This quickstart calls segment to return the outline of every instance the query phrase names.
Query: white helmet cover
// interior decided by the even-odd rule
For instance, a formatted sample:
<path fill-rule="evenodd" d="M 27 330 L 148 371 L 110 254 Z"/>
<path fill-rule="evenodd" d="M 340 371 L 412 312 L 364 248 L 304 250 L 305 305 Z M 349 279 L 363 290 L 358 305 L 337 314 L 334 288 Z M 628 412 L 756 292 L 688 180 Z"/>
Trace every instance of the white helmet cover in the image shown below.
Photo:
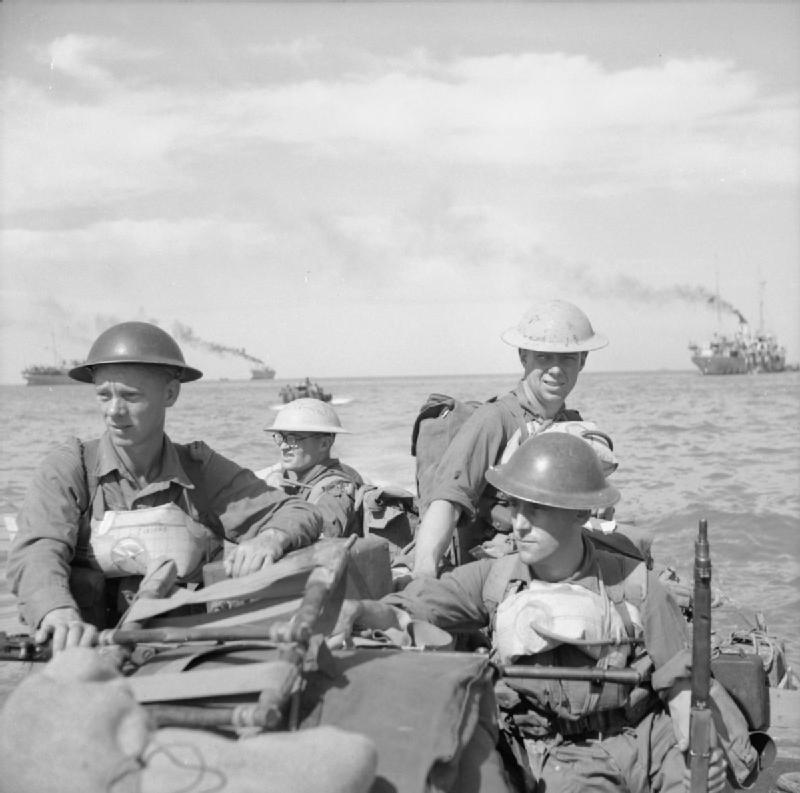
<path fill-rule="evenodd" d="M 350 433 L 350 431 L 342 427 L 340 420 L 334 409 L 326 402 L 313 398 L 300 398 L 291 402 L 281 409 L 268 431 L 330 433 Z"/>

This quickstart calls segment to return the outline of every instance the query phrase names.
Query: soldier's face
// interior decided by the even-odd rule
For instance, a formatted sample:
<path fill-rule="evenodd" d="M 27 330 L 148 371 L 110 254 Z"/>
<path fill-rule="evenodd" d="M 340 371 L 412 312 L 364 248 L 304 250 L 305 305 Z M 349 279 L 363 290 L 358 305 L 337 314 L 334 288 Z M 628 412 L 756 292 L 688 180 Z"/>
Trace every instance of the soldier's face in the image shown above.
<path fill-rule="evenodd" d="M 319 434 L 287 433 L 291 438 L 291 442 L 285 438 L 279 445 L 281 457 L 281 466 L 284 471 L 293 471 L 299 475 L 316 465 L 328 459 L 331 443 L 329 435 Z"/>
<path fill-rule="evenodd" d="M 164 430 L 166 408 L 175 403 L 179 392 L 179 383 L 162 368 L 135 364 L 110 364 L 97 367 L 94 373 L 94 379 L 96 398 L 101 408 L 106 426 L 115 446 L 135 446 L 151 441 L 160 440 Z"/>
<path fill-rule="evenodd" d="M 557 353 L 526 350 L 521 350 L 521 358 L 524 368 L 524 375 L 534 395 L 542 406 L 561 405 L 575 386 L 579 374 L 585 362 L 586 354 L 581 352 L 569 353 Z"/>
<path fill-rule="evenodd" d="M 521 561 L 530 566 L 549 559 L 560 549 L 566 537 L 571 536 L 576 522 L 575 511 L 550 507 L 517 499 L 509 498 L 511 511 L 512 529 Z"/>

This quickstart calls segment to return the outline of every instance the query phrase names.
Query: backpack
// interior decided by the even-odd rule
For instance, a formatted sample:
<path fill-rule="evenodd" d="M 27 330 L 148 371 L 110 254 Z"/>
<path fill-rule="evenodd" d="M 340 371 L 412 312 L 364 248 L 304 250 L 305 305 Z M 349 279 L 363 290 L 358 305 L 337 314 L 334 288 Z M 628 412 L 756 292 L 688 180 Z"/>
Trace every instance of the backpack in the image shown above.
<path fill-rule="evenodd" d="M 484 403 L 474 400 L 462 401 L 450 396 L 438 393 L 432 393 L 420 409 L 413 425 L 411 440 L 411 454 L 416 457 L 416 482 L 420 515 L 430 503 L 436 470 L 446 450 L 459 430 L 471 415 Z M 502 397 L 493 397 L 487 401 L 502 404 L 519 423 L 521 433 L 527 433 L 524 413 L 516 398 L 509 394 Z"/>

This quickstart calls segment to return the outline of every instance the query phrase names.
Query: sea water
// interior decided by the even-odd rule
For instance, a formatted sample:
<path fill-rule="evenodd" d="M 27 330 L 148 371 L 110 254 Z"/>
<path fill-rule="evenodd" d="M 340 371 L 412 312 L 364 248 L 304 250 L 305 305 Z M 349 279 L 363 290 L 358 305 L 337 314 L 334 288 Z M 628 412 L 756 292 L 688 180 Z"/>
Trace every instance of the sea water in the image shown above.
<path fill-rule="evenodd" d="M 764 614 L 771 632 L 784 638 L 795 669 L 800 662 L 800 373 L 705 377 L 694 371 L 611 373 L 585 371 L 567 403 L 612 436 L 620 465 L 612 480 L 622 493 L 616 517 L 653 531 L 655 558 L 676 568 L 684 580 L 691 581 L 694 545 L 699 519 L 708 520 L 714 584 L 740 613 L 743 628 L 753 622 L 756 611 Z M 479 401 L 514 387 L 516 374 L 505 375 L 328 379 L 319 383 L 332 394 L 343 425 L 353 433 L 339 436 L 333 451 L 371 480 L 414 490 L 414 459 L 410 454 L 411 429 L 419 407 L 433 391 Z M 0 462 L 0 513 L 17 513 L 35 468 L 48 449 L 71 434 L 90 439 L 103 430 L 91 386 L 26 387 L 0 386 L 2 413 L 2 458 Z M 276 462 L 279 453 L 266 429 L 276 417 L 282 380 L 265 381 L 201 381 L 184 385 L 178 402 L 168 413 L 167 432 L 175 442 L 203 439 L 217 451 L 254 470 Z"/>

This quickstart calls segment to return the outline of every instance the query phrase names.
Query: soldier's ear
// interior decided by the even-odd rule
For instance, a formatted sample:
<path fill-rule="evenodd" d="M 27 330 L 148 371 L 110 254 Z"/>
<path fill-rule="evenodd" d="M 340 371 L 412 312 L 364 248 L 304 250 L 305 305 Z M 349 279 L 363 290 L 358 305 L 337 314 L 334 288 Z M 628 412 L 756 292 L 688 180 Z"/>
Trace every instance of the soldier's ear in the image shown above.
<path fill-rule="evenodd" d="M 165 406 L 170 407 L 174 405 L 178 398 L 181 386 L 180 381 L 176 378 L 172 378 L 167 383 L 165 391 Z"/>

